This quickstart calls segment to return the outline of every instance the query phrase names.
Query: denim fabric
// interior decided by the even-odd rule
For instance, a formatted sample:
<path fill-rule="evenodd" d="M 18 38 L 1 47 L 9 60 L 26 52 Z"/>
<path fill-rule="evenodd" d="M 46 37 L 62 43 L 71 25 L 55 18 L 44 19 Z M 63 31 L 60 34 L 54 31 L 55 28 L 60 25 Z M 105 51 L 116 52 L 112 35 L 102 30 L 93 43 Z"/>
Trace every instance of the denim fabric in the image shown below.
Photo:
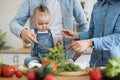
<path fill-rule="evenodd" d="M 31 56 L 36 56 L 34 54 L 39 54 L 44 55 L 50 52 L 49 51 L 48 49 L 55 47 L 54 46 L 54 44 L 52 34 L 50 30 L 48 30 L 48 33 L 37 33 L 37 36 L 36 37 L 39 42 L 39 43 L 34 44 L 33 51 L 32 49 L 33 53 L 32 52 L 33 55 Z M 39 55 L 37 55 L 37 56 L 38 56 Z"/>
<path fill-rule="evenodd" d="M 35 60 L 39 62 L 40 62 L 40 56 L 43 57 L 48 53 L 49 53 L 49 50 L 47 50 L 54 47 L 54 44 L 52 34 L 50 30 L 48 30 L 48 33 L 37 33 L 37 31 L 35 28 L 35 32 L 37 36 L 36 37 L 39 43 L 34 44 L 34 48 L 33 46 L 31 53 L 31 57 L 27 57 L 24 62 L 27 67 L 28 65 L 28 63 L 33 60 Z"/>
<path fill-rule="evenodd" d="M 98 1 L 94 6 L 92 13 L 90 25 L 89 31 L 87 32 L 80 32 L 80 39 L 82 40 L 92 38 L 92 39 L 94 43 L 94 47 L 93 52 L 91 56 L 90 65 L 91 67 L 98 66 L 106 66 L 111 56 L 115 56 L 119 58 L 120 58 L 120 0 L 98 0 Z"/>
<path fill-rule="evenodd" d="M 86 31 L 88 28 L 88 24 L 86 20 L 86 18 L 84 14 L 84 12 L 80 4 L 80 1 L 78 0 L 58 0 L 60 4 L 62 13 L 63 24 L 63 28 L 67 28 L 73 31 L 74 30 L 73 21 L 73 16 L 78 24 L 79 30 L 80 31 Z M 10 28 L 11 32 L 17 36 L 17 37 L 21 37 L 20 36 L 21 31 L 25 28 L 24 26 L 26 22 L 28 19 L 29 17 L 30 19 L 30 28 L 32 29 L 36 28 L 35 27 L 32 20 L 33 20 L 33 16 L 34 8 L 39 5 L 43 3 L 43 0 L 23 0 L 23 2 L 18 11 L 15 17 L 10 23 Z M 71 42 L 71 40 L 65 39 L 64 38 L 64 43 L 65 49 L 69 47 L 68 46 Z M 67 53 L 69 58 L 72 58 L 73 52 L 69 51 Z M 54 17 L 53 15 L 52 17 Z"/>

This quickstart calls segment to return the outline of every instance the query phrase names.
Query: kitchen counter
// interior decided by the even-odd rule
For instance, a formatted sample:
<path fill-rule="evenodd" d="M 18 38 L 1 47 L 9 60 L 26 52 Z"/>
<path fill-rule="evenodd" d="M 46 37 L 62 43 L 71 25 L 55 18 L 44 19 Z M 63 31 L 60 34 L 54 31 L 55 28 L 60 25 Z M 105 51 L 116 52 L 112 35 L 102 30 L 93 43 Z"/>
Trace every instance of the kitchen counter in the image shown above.
<path fill-rule="evenodd" d="M 24 59 L 29 56 L 30 56 L 30 47 L 28 48 L 24 48 L 16 49 L 2 50 L 0 52 L 0 56 L 2 57 L 3 61 L 4 64 L 13 65 L 24 64 Z"/>
<path fill-rule="evenodd" d="M 71 77 L 59 76 L 56 77 L 56 80 L 90 80 L 89 76 L 87 75 L 85 76 L 73 77 Z M 15 76 L 11 78 L 0 77 L 0 80 L 27 80 L 26 76 L 20 77 L 22 78 L 16 78 Z"/>
<path fill-rule="evenodd" d="M 11 54 L 16 53 L 22 53 L 20 54 L 25 53 L 30 53 L 30 47 L 26 48 L 15 49 L 3 50 L 0 51 L 0 55 L 2 52 L 2 54 L 7 53 Z"/>

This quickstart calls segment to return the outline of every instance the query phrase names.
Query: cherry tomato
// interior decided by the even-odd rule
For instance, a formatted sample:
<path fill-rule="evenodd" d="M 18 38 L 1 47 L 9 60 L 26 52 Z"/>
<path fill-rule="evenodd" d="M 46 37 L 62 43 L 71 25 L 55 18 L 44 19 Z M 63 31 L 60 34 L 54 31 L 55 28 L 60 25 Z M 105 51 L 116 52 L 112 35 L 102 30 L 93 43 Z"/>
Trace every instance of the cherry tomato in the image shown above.
<path fill-rule="evenodd" d="M 12 77 L 15 73 L 15 68 L 12 66 L 4 66 L 2 70 L 3 74 L 3 76 L 8 77 Z"/>
<path fill-rule="evenodd" d="M 36 76 L 35 72 L 31 71 L 27 74 L 27 80 L 36 80 Z"/>
<path fill-rule="evenodd" d="M 22 77 L 23 74 L 21 70 L 17 70 L 15 73 L 16 77 L 18 78 Z"/>
<path fill-rule="evenodd" d="M 100 71 L 100 68 L 92 68 L 94 69 L 90 70 L 89 75 L 91 80 L 102 80 L 102 75 Z"/>
<path fill-rule="evenodd" d="M 55 80 L 55 77 L 51 74 L 47 74 L 44 79 L 45 80 Z"/>

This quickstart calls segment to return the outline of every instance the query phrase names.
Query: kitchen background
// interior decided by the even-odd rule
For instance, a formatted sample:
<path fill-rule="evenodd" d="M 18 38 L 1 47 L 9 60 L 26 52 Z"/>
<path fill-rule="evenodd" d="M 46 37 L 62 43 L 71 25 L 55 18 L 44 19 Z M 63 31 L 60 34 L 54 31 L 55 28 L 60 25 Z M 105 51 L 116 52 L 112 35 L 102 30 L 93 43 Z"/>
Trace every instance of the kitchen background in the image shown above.
<path fill-rule="evenodd" d="M 18 38 L 11 33 L 9 29 L 9 24 L 10 22 L 16 14 L 17 11 L 23 0 L 0 0 L 0 29 L 1 29 L 5 32 L 7 32 L 6 39 L 8 45 L 11 45 L 11 47 L 17 49 L 23 47 L 23 43 L 21 39 Z M 85 2 L 84 9 L 86 16 L 89 20 L 90 16 L 93 4 L 97 1 L 95 0 L 80 0 L 81 2 Z M 26 25 L 26 27 L 28 27 L 29 21 L 28 22 Z M 16 43 L 18 44 L 15 44 Z"/>
<path fill-rule="evenodd" d="M 6 37 L 6 41 L 8 46 L 9 45 L 14 49 L 19 49 L 23 47 L 24 45 L 23 41 L 12 34 L 9 29 L 9 24 L 10 22 L 16 14 L 17 11 L 23 0 L 0 0 L 0 30 L 4 31 L 2 32 L 7 32 Z M 92 9 L 93 6 L 96 1 L 97 0 L 80 0 L 80 2 L 84 4 L 84 10 L 87 20 L 89 21 Z M 21 62 L 22 64 L 24 59 L 22 58 L 26 56 L 29 54 L 25 55 L 27 54 L 24 55 L 24 54 L 21 56 L 20 56 L 19 55 L 15 53 L 14 55 L 14 57 L 12 53 L 11 56 L 13 56 L 13 60 L 15 62 L 19 62 L 22 60 L 23 61 Z M 90 56 L 91 55 L 85 55 L 78 60 L 79 61 L 84 62 L 86 59 L 86 62 L 89 62 Z M 6 63 L 10 63 L 10 64 L 13 62 L 7 62 L 9 61 L 8 59 L 10 58 L 5 58 L 9 53 L 7 53 L 3 55 L 1 53 L 0 55 L 2 55 L 4 57 Z M 28 27 L 29 25 L 29 19 L 27 23 L 25 26 Z M 20 57 L 19 58 L 20 58 L 20 61 L 15 59 L 16 58 Z"/>

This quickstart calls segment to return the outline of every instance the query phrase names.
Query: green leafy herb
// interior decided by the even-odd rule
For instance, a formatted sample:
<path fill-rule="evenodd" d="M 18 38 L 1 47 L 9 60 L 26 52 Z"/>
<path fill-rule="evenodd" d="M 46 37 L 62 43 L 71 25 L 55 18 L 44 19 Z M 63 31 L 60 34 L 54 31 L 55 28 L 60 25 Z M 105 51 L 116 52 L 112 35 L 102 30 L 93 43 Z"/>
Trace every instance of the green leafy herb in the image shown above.
<path fill-rule="evenodd" d="M 80 67 L 70 62 L 67 62 L 65 58 L 65 52 L 63 48 L 63 46 L 56 46 L 53 48 L 51 48 L 49 53 L 45 56 L 43 60 L 51 60 L 57 62 L 58 66 L 58 72 L 67 72 L 70 71 L 68 72 L 76 71 L 80 71 L 81 70 Z"/>
<path fill-rule="evenodd" d="M 120 72 L 120 59 L 119 59 L 116 57 L 112 57 L 109 61 L 108 65 L 107 66 L 107 71 L 106 75 L 109 77 L 113 77 L 117 76 Z"/>
<path fill-rule="evenodd" d="M 54 61 L 58 63 L 59 62 L 61 62 L 65 61 L 65 57 L 64 50 L 62 46 L 55 46 L 55 47 L 50 49 L 50 52 L 42 59 L 45 60 L 50 60 Z"/>
<path fill-rule="evenodd" d="M 12 47 L 6 45 L 5 36 L 6 36 L 6 32 L 2 32 L 2 30 L 0 30 L 0 50 L 8 49 Z"/>

